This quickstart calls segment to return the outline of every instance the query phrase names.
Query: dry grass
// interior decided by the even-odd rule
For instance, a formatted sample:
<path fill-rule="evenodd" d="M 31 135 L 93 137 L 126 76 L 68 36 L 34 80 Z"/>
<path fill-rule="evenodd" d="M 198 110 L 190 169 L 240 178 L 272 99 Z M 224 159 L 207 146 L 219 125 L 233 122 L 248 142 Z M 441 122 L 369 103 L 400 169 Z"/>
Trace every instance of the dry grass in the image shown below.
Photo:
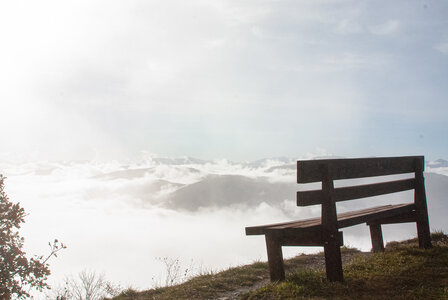
<path fill-rule="evenodd" d="M 262 280 L 268 279 L 267 263 L 257 262 L 253 264 L 235 268 L 231 268 L 227 270 L 214 274 L 208 274 L 197 276 L 184 283 L 174 286 L 158 288 L 140 292 L 129 290 L 124 292 L 114 299 L 118 300 L 131 299 L 214 299 L 223 293 L 245 287 L 251 286 Z"/>
<path fill-rule="evenodd" d="M 244 295 L 243 299 L 372 299 L 448 299 L 448 237 L 442 233 L 432 234 L 434 248 L 426 250 L 418 248 L 416 239 L 409 240 L 399 243 L 395 242 L 387 245 L 385 252 L 363 257 L 358 256 L 352 263 L 344 267 L 345 283 L 333 283 L 326 280 L 324 272 L 308 271 L 299 271 L 287 277 L 285 282 L 274 284 L 270 284 L 262 288 Z"/>
<path fill-rule="evenodd" d="M 326 281 L 324 270 L 324 260 L 322 254 L 310 255 L 301 255 L 285 261 L 287 276 L 286 282 L 270 284 L 267 263 L 257 262 L 253 264 L 230 269 L 214 274 L 206 274 L 195 277 L 182 284 L 139 292 L 131 290 L 125 291 L 114 300 L 144 299 L 303 299 L 444 299 L 448 299 L 448 237 L 440 232 L 432 235 L 434 247 L 428 250 L 418 249 L 416 239 L 406 241 L 389 243 L 384 253 L 370 254 L 362 253 L 355 249 L 343 248 L 344 271 L 345 283 L 334 283 Z"/>

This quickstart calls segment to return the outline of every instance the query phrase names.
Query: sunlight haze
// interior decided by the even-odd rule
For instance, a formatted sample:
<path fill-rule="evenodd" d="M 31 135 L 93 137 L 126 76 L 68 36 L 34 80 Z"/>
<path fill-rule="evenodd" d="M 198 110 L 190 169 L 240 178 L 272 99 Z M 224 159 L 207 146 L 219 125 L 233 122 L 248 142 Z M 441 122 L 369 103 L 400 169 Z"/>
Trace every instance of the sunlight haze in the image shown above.
<path fill-rule="evenodd" d="M 433 159 L 446 156 L 447 140 L 446 96 L 448 72 L 447 3 L 428 1 L 312 1 L 9 1 L 0 3 L 0 31 L 2 38 L 0 53 L 0 74 L 1 124 L 2 153 L 54 160 L 115 158 L 139 155 L 142 150 L 165 156 L 194 156 L 208 159 L 221 158 L 248 160 L 277 156 L 295 156 L 321 148 L 335 154 L 348 156 L 426 154 Z"/>

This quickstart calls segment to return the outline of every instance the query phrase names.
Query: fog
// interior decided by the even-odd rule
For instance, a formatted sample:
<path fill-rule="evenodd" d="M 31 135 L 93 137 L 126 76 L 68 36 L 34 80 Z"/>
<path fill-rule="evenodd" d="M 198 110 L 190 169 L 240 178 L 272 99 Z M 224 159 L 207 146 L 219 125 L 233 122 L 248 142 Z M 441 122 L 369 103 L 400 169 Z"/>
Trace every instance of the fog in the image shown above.
<path fill-rule="evenodd" d="M 6 190 L 12 201 L 21 203 L 28 214 L 21 232 L 26 237 L 25 250 L 30 254 L 44 254 L 49 252 L 48 242 L 57 238 L 69 247 L 50 261 L 51 271 L 50 283 L 56 287 L 66 276 L 74 275 L 86 269 L 105 274 L 106 278 L 125 287 L 131 286 L 138 289 L 149 288 L 164 281 L 165 266 L 159 258 L 178 259 L 182 267 L 193 266 L 193 272 L 219 270 L 259 260 L 266 260 L 264 238 L 260 236 L 245 236 L 245 226 L 279 222 L 319 215 L 320 209 L 316 206 L 301 208 L 295 206 L 295 191 L 305 187 L 295 184 L 295 159 L 281 158 L 239 163 L 224 160 L 206 161 L 189 158 L 167 159 L 147 157 L 143 160 L 132 162 L 23 162 L 0 160 L 0 171 L 7 176 Z M 448 167 L 446 161 L 441 160 L 427 164 L 426 181 L 431 230 L 448 230 L 447 211 L 445 200 L 448 190 Z M 346 245 L 370 250 L 370 239 L 367 226 L 360 225 L 344 230 L 344 240 Z M 412 202 L 412 192 L 401 192 L 382 200 L 377 197 L 339 205 L 338 210 L 343 211 L 348 207 L 362 207 L 380 204 L 384 202 Z M 414 224 L 384 226 L 385 241 L 414 237 L 416 233 Z M 303 253 L 322 251 L 320 247 L 284 247 L 286 257 Z"/>

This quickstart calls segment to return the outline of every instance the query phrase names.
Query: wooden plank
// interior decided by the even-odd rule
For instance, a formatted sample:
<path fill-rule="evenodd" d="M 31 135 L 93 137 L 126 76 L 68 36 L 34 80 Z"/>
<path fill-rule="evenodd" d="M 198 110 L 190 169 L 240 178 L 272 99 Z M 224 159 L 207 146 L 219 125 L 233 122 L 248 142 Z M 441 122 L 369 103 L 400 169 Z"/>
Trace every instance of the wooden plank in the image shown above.
<path fill-rule="evenodd" d="M 381 224 L 376 224 L 368 226 L 370 227 L 370 231 L 372 244 L 372 249 L 374 253 L 380 252 L 384 251 L 384 246 L 383 237 L 382 233 Z"/>
<path fill-rule="evenodd" d="M 330 281 L 336 281 L 343 282 L 343 277 L 342 260 L 341 255 L 340 246 L 338 245 L 336 240 L 331 240 L 326 244 L 324 246 L 324 250 L 326 270 L 327 279 Z"/>
<path fill-rule="evenodd" d="M 386 205 L 338 214 L 338 228 L 342 228 L 364 223 L 371 224 L 383 224 L 407 222 L 411 222 L 415 221 L 415 206 L 413 203 L 406 204 Z M 303 220 L 265 225 L 249 227 L 246 227 L 246 235 L 262 235 L 269 231 L 284 231 L 288 234 L 305 234 L 313 230 L 322 230 L 321 225 L 321 218 L 313 218 Z"/>
<path fill-rule="evenodd" d="M 316 218 L 314 218 L 295 221 L 279 223 L 263 225 L 247 227 L 245 229 L 246 235 L 262 235 L 266 233 L 268 229 L 274 229 L 297 228 L 304 228 L 309 227 L 316 226 L 320 225 L 320 217 Z"/>
<path fill-rule="evenodd" d="M 415 221 L 415 206 L 412 202 L 407 204 L 385 205 L 354 211 L 338 214 L 338 227 L 342 228 L 364 223 L 376 223 L 387 224 L 388 220 L 393 221 L 393 218 L 402 218 L 401 220 Z M 306 231 L 317 229 L 321 230 L 321 217 L 313 218 L 295 221 L 272 224 L 262 225 L 258 226 L 246 227 L 246 235 L 263 235 L 269 230 L 285 230 L 289 233 L 294 234 L 302 234 Z"/>
<path fill-rule="evenodd" d="M 338 221 L 338 227 L 341 228 L 349 227 L 355 225 L 365 223 L 372 222 L 376 220 L 394 216 L 399 215 L 412 215 L 415 210 L 415 204 L 401 204 L 399 205 L 390 205 L 390 207 L 385 206 L 381 209 L 373 209 L 369 212 L 365 212 L 359 211 L 355 214 L 353 213 L 346 217 L 340 215 Z"/>
<path fill-rule="evenodd" d="M 301 230 L 300 233 L 291 231 L 287 229 L 282 230 L 281 243 L 283 246 L 324 246 L 325 244 L 322 234 L 323 233 L 321 229 L 317 230 L 314 229 L 310 230 Z M 343 246 L 343 233 L 338 231 L 337 239 L 337 243 L 339 246 Z"/>
<path fill-rule="evenodd" d="M 269 227 L 269 229 L 281 230 L 286 229 L 299 229 L 299 231 L 304 230 L 310 230 L 313 228 L 320 227 L 321 225 L 321 219 L 319 216 L 318 218 L 314 218 L 302 220 L 301 221 L 295 222 L 288 224 L 279 224 L 276 226 Z"/>
<path fill-rule="evenodd" d="M 399 215 L 381 219 L 378 219 L 374 221 L 365 223 L 369 226 L 377 224 L 390 224 L 405 223 L 416 222 L 416 214 L 414 210 L 413 212 L 405 215 Z"/>
<path fill-rule="evenodd" d="M 368 158 L 340 159 L 308 160 L 297 161 L 297 183 L 308 183 L 322 181 L 322 175 L 319 165 L 327 165 L 332 174 L 331 178 L 335 180 L 390 175 L 405 173 L 411 173 L 415 171 L 415 160 L 424 161 L 424 156 L 408 156 L 406 157 L 390 157 Z"/>
<path fill-rule="evenodd" d="M 428 213 L 427 210 L 426 194 L 425 189 L 423 172 L 424 166 L 424 162 L 418 161 L 416 164 L 416 170 L 415 174 L 416 182 L 415 194 L 415 198 L 414 202 L 416 207 L 416 217 L 417 231 L 419 242 L 419 247 L 424 248 L 432 248 L 431 242 Z"/>
<path fill-rule="evenodd" d="M 322 189 L 323 199 L 321 212 L 322 232 L 322 237 L 324 241 L 324 250 L 326 266 L 326 272 L 328 280 L 333 281 L 343 281 L 342 261 L 341 256 L 340 247 L 338 241 L 338 218 L 336 210 L 336 205 L 334 197 L 334 183 L 332 179 L 332 169 L 327 165 L 319 165 L 320 170 L 319 170 L 322 175 Z"/>
<path fill-rule="evenodd" d="M 274 236 L 279 240 L 282 246 L 323 246 L 324 242 L 322 234 L 322 229 L 320 225 L 319 227 L 303 228 L 286 228 L 282 229 L 276 228 L 268 228 L 265 233 Z M 342 231 L 338 237 L 338 242 L 342 247 L 343 243 Z"/>
<path fill-rule="evenodd" d="M 322 232 L 319 227 L 319 229 L 312 228 L 312 229 L 293 230 L 291 231 L 287 229 L 278 229 L 275 228 L 267 230 L 267 234 L 271 234 L 278 237 L 282 246 L 323 246 L 324 243 L 322 237 Z"/>
<path fill-rule="evenodd" d="M 323 203 L 323 195 L 322 190 L 311 190 L 307 191 L 298 191 L 296 197 L 297 202 L 297 206 L 307 206 L 321 204 Z"/>
<path fill-rule="evenodd" d="M 332 178 L 331 170 L 325 165 L 320 165 L 320 172 L 322 175 L 322 193 L 323 197 L 321 213 L 321 219 L 323 230 L 329 233 L 329 234 L 333 234 L 337 232 L 338 228 L 337 224 L 337 220 L 336 205 L 334 199 L 334 184 Z"/>
<path fill-rule="evenodd" d="M 358 199 L 363 198 L 404 191 L 414 189 L 415 187 L 415 179 L 398 180 L 394 181 L 377 183 L 338 188 L 334 189 L 334 198 L 336 202 Z M 323 204 L 323 195 L 322 190 L 313 190 L 309 191 L 297 191 L 297 206 L 306 206 L 319 204 Z"/>
<path fill-rule="evenodd" d="M 362 185 L 335 189 L 335 197 L 336 201 L 343 201 L 362 198 L 370 197 L 398 192 L 414 189 L 415 185 L 415 179 L 404 179 L 406 180 L 401 180 L 371 184 Z"/>
<path fill-rule="evenodd" d="M 285 279 L 285 273 L 282 252 L 281 245 L 279 240 L 275 234 L 268 233 L 265 235 L 267 250 L 268 262 L 270 274 L 270 278 L 272 282 L 277 281 L 281 281 Z"/>

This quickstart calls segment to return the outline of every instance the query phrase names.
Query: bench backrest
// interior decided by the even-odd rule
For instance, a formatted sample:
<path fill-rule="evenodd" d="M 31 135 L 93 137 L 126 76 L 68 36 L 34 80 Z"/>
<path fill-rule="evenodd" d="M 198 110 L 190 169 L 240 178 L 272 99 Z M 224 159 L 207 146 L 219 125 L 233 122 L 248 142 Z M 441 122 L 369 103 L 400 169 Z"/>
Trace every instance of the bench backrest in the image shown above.
<path fill-rule="evenodd" d="M 297 183 L 303 183 L 322 182 L 322 190 L 302 191 L 297 192 L 297 206 L 305 206 L 319 204 L 324 204 L 329 201 L 334 202 L 350 200 L 415 189 L 420 189 L 423 184 L 424 156 L 409 156 L 407 157 L 391 157 L 369 158 L 342 159 L 305 160 L 297 162 Z M 343 179 L 351 179 L 367 177 L 390 175 L 402 174 L 405 173 L 415 173 L 414 178 L 377 183 L 345 187 L 338 188 L 334 188 L 333 181 Z"/>
<path fill-rule="evenodd" d="M 391 157 L 377 158 L 343 159 L 297 161 L 297 183 L 322 182 L 322 190 L 301 191 L 297 192 L 297 202 L 299 206 L 321 204 L 321 216 L 322 232 L 328 242 L 338 236 L 339 225 L 336 210 L 336 202 L 373 196 L 414 189 L 414 203 L 415 213 L 413 218 L 416 222 L 419 239 L 419 246 L 424 247 L 430 247 L 429 226 L 423 173 L 424 169 L 424 156 L 413 156 L 409 157 Z M 403 173 L 414 173 L 414 178 L 346 187 L 334 188 L 334 180 L 343 179 L 350 179 L 367 177 L 399 174 Z"/>

